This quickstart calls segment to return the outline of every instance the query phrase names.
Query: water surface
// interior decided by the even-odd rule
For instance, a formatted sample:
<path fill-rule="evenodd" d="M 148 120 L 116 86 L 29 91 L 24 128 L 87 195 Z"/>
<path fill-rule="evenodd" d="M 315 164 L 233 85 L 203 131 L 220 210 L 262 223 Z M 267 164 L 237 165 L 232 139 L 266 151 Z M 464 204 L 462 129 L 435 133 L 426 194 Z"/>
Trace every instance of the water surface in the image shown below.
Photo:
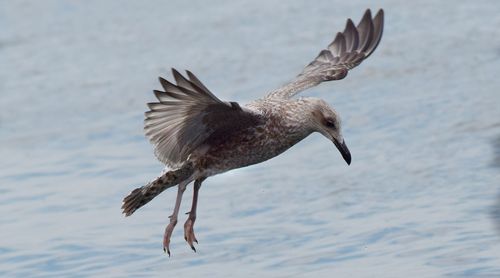
<path fill-rule="evenodd" d="M 0 153 L 0 277 L 124 277 L 256 277 L 500 277 L 500 78 L 500 5 L 495 1 L 421 1 L 417 3 L 384 0 L 371 7 L 364 1 L 287 1 L 260 1 L 158 1 L 138 2 L 84 1 L 4 1 L 0 3 Z M 121 217 L 120 204 L 125 194 L 156 176 L 162 170 L 141 130 L 145 103 L 153 100 L 152 89 L 158 89 L 157 75 L 169 77 L 169 67 L 192 70 L 219 98 L 245 103 L 288 81 L 343 29 L 346 16 L 358 21 L 367 7 L 386 9 L 386 28 L 378 51 L 341 81 L 327 83 L 308 91 L 308 95 L 324 98 L 343 115 L 344 135 L 353 155 L 353 164 L 347 168 L 333 144 L 319 135 L 312 135 L 281 156 L 267 162 L 207 179 L 201 191 L 196 231 L 199 240 L 198 253 L 193 253 L 182 238 L 182 220 L 174 233 L 171 259 L 163 254 L 160 240 L 175 198 L 175 190 L 167 191 L 129 218 Z M 189 211 L 191 191 L 189 187 L 181 211 Z"/>

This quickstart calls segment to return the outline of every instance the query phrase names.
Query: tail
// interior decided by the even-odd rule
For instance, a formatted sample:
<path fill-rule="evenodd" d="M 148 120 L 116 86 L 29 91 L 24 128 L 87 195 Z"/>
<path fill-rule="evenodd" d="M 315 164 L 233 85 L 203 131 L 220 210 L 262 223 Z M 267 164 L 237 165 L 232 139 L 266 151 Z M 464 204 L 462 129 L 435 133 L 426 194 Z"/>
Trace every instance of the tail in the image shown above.
<path fill-rule="evenodd" d="M 167 189 L 174 186 L 187 179 L 193 174 L 194 170 L 192 164 L 187 164 L 179 169 L 167 172 L 153 181 L 141 187 L 135 189 L 127 196 L 123 200 L 122 209 L 125 216 L 129 216 L 135 212 L 139 208 L 146 204 L 162 192 Z"/>

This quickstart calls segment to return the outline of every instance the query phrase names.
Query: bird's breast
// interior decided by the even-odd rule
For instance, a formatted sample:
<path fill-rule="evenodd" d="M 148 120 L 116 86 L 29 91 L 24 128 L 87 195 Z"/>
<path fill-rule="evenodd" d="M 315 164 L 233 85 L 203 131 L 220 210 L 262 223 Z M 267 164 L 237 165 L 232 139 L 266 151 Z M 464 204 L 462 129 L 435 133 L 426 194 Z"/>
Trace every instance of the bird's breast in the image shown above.
<path fill-rule="evenodd" d="M 298 132 L 293 127 L 285 125 L 277 119 L 270 119 L 264 124 L 249 128 L 233 133 L 222 136 L 215 141 L 209 143 L 200 148 L 201 152 L 193 156 L 198 161 L 199 167 L 212 174 L 224 172 L 232 169 L 239 168 L 262 162 L 272 158 L 282 153 L 307 136 L 305 132 Z"/>

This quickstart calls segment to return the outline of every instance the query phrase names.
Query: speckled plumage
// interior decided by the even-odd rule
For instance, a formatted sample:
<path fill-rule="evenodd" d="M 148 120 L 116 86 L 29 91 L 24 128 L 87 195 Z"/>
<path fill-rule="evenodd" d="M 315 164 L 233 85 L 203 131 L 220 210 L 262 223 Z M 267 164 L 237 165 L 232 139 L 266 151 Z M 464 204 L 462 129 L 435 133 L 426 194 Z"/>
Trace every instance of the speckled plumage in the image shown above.
<path fill-rule="evenodd" d="M 185 238 L 193 250 L 195 241 L 193 227 L 196 216 L 196 203 L 201 182 L 208 177 L 234 169 L 262 162 L 280 154 L 314 132 L 319 132 L 335 144 L 348 164 L 351 162 L 351 156 L 342 136 L 340 119 L 335 110 L 324 101 L 316 98 L 291 98 L 297 93 L 326 81 L 343 79 L 350 69 L 358 65 L 376 49 L 381 38 L 383 29 L 383 13 L 381 9 L 373 19 L 368 9 L 357 26 L 348 18 L 344 32 L 339 32 L 332 43 L 325 49 L 292 81 L 262 98 L 243 106 L 235 102 L 225 102 L 217 98 L 195 75 L 187 70 L 187 78 L 174 69 L 172 71 L 176 85 L 160 77 L 160 82 L 164 91 L 154 90 L 158 102 L 148 104 L 150 110 L 145 113 L 145 134 L 154 146 L 156 158 L 174 170 L 167 171 L 150 183 L 131 192 L 124 200 L 122 208 L 125 215 L 129 216 L 167 188 L 178 185 L 178 192 L 174 212 L 166 229 L 164 239 L 164 250 L 169 252 L 170 236 L 176 223 L 182 195 L 186 187 L 191 181 L 196 181 L 192 207 L 185 225 Z"/>
<path fill-rule="evenodd" d="M 216 138 L 206 146 L 201 146 L 201 152 L 193 152 L 191 159 L 195 164 L 200 163 L 198 168 L 203 176 L 207 176 L 224 172 L 233 169 L 259 163 L 274 157 L 280 154 L 309 135 L 315 130 L 309 124 L 313 115 L 311 111 L 315 108 L 316 102 L 322 103 L 315 99 L 307 99 L 264 99 L 252 102 L 245 107 L 256 115 L 259 119 L 256 125 L 251 126 L 233 133 L 225 134 L 220 137 Z"/>

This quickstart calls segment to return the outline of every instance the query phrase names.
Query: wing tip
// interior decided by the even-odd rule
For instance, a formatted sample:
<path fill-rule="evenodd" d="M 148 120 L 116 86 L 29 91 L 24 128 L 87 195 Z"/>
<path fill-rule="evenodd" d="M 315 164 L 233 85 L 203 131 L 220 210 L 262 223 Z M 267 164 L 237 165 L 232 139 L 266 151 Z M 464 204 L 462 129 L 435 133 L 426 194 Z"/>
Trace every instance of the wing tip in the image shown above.
<path fill-rule="evenodd" d="M 158 79 L 161 85 L 165 91 L 167 91 L 170 89 L 173 84 L 171 82 L 164 78 L 160 76 L 159 75 Z"/>
<path fill-rule="evenodd" d="M 173 67 L 172 66 L 171 71 L 173 76 L 177 75 L 181 75 L 177 69 Z"/>
<path fill-rule="evenodd" d="M 348 18 L 346 22 L 346 30 L 349 26 L 349 28 L 351 27 L 355 27 L 355 25 L 352 19 L 350 18 Z"/>
<path fill-rule="evenodd" d="M 366 18 L 370 19 L 372 18 L 371 13 L 371 9 L 367 8 L 369 9 L 366 9 L 365 13 L 364 13 L 362 18 L 361 21 L 364 21 L 362 20 Z"/>
<path fill-rule="evenodd" d="M 381 16 L 383 19 L 384 13 L 384 9 L 382 8 L 378 10 L 375 16 L 375 19 L 377 16 Z"/>
<path fill-rule="evenodd" d="M 365 51 L 366 55 L 365 59 L 369 57 L 375 50 L 378 46 L 381 40 L 383 34 L 384 24 L 384 11 L 383 9 L 379 9 L 373 18 L 371 22 L 373 26 L 373 37 L 371 38 L 371 42 Z"/>
<path fill-rule="evenodd" d="M 382 8 L 378 9 L 376 13 L 375 12 L 375 16 L 372 16 L 372 12 L 370 8 L 369 8 L 365 10 L 365 13 L 364 13 L 362 18 L 366 16 L 369 16 L 370 18 L 374 18 L 378 16 L 382 16 L 383 18 L 384 14 L 384 9 Z"/>

